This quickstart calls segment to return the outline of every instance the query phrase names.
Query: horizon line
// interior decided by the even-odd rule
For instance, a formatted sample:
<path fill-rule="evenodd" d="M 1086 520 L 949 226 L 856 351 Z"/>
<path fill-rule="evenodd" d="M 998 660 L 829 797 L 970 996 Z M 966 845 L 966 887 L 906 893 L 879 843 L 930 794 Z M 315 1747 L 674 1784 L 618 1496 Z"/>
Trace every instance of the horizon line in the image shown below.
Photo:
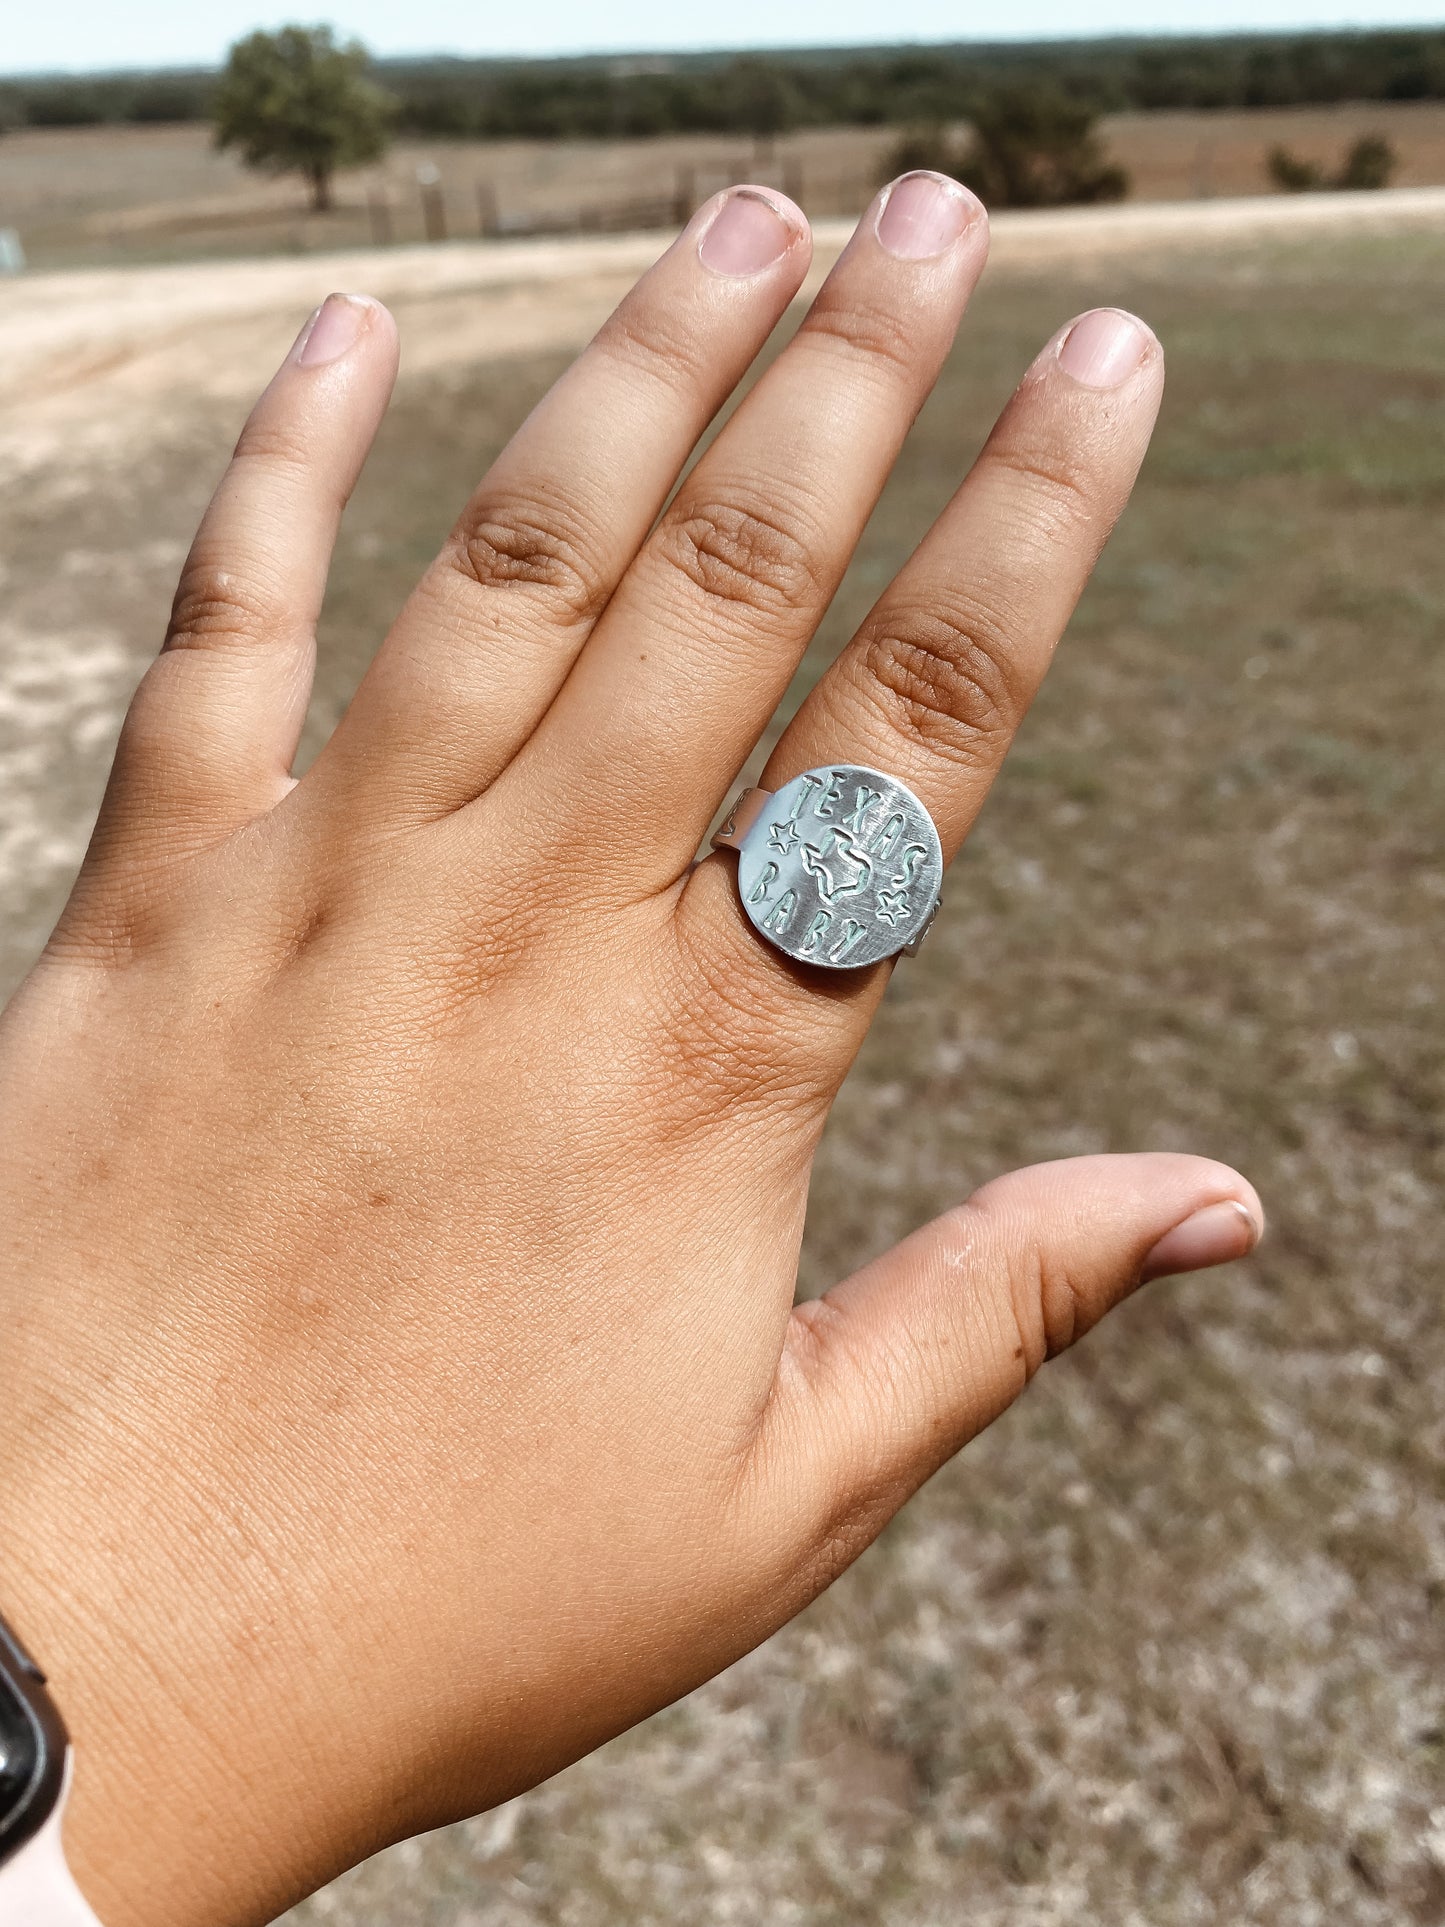
<path fill-rule="evenodd" d="M 1316 38 L 1364 38 L 1384 34 L 1445 32 L 1445 17 L 1436 22 L 1404 21 L 1339 24 L 1207 28 L 1163 26 L 1146 30 L 1122 29 L 1091 34 L 1045 33 L 987 38 L 919 37 L 894 40 L 829 40 L 687 46 L 582 47 L 529 52 L 479 53 L 436 48 L 406 52 L 369 53 L 377 67 L 444 61 L 483 66 L 532 65 L 572 61 L 618 61 L 673 58 L 688 60 L 805 54 L 886 52 L 911 50 L 980 52 L 1033 47 L 1091 47 L 1122 43 L 1247 41 Z M 221 71 L 221 61 L 83 67 L 42 67 L 0 70 L 0 85 L 14 81 L 100 81 L 130 77 L 209 74 Z M 338 34 L 339 41 L 358 40 L 362 36 Z"/>

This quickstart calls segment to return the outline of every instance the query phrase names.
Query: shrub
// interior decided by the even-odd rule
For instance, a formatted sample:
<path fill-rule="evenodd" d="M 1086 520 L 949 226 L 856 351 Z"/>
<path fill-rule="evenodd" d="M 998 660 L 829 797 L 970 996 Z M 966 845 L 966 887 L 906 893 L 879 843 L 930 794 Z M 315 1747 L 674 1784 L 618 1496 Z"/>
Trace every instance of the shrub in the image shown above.
<path fill-rule="evenodd" d="M 1097 109 L 1052 87 L 1009 86 L 976 102 L 971 110 L 972 137 L 962 154 L 957 176 L 987 204 L 1002 207 L 1037 207 L 1119 200 L 1128 193 L 1128 177 L 1122 168 L 1107 162 L 1096 132 Z"/>
<path fill-rule="evenodd" d="M 47 128 L 67 128 L 100 124 L 115 117 L 112 102 L 101 87 L 87 82 L 46 84 L 26 91 L 24 98 L 24 118 L 29 125 Z"/>
<path fill-rule="evenodd" d="M 143 82 L 137 85 L 128 103 L 125 119 L 138 124 L 177 124 L 205 119 L 206 102 L 204 85 L 193 81 L 160 78 Z"/>
<path fill-rule="evenodd" d="M 926 170 L 956 177 L 963 151 L 946 128 L 937 124 L 922 124 L 908 129 L 885 153 L 879 167 L 878 178 L 880 186 L 906 172 Z"/>
<path fill-rule="evenodd" d="M 1326 189 L 1347 191 L 1384 189 L 1398 168 L 1398 154 L 1389 140 L 1377 135 L 1368 135 L 1357 140 L 1348 152 L 1338 170 L 1329 175 L 1320 164 L 1300 158 L 1284 146 L 1276 146 L 1269 154 L 1267 164 L 1269 176 L 1276 188 L 1285 192 L 1302 192 Z"/>
<path fill-rule="evenodd" d="M 1398 168 L 1398 153 L 1386 138 L 1376 135 L 1368 135 L 1359 139 L 1350 150 L 1336 179 L 1336 185 L 1343 190 L 1378 190 L 1387 187 Z"/>
<path fill-rule="evenodd" d="M 953 176 L 974 190 L 986 204 L 997 207 L 1038 207 L 1119 200 L 1128 193 L 1128 174 L 1107 160 L 1096 133 L 1097 110 L 1082 101 L 1072 101 L 1057 88 L 1020 85 L 997 90 L 973 105 L 971 135 L 960 144 L 941 124 L 913 126 L 885 156 L 882 179 L 915 169 L 929 169 Z"/>
<path fill-rule="evenodd" d="M 1325 185 L 1323 169 L 1316 163 L 1304 160 L 1282 145 L 1277 145 L 1270 151 L 1267 164 L 1269 176 L 1276 188 L 1284 192 L 1304 192 L 1317 190 Z"/>

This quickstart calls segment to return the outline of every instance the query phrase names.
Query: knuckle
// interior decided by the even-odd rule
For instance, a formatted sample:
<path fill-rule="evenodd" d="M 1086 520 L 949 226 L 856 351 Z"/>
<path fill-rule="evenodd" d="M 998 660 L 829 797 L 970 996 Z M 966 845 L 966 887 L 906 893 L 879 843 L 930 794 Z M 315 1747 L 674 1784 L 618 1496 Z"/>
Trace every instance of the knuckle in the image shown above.
<path fill-rule="evenodd" d="M 45 946 L 41 961 L 41 967 L 68 965 L 106 975 L 116 975 L 136 961 L 139 945 L 135 921 L 125 913 L 125 908 L 111 893 L 99 888 L 88 890 L 81 886 L 71 900 Z"/>
<path fill-rule="evenodd" d="M 815 1079 L 807 1074 L 787 1031 L 770 1029 L 759 1006 L 762 1001 L 739 994 L 742 986 L 724 981 L 721 973 L 712 973 L 709 979 L 694 982 L 692 994 L 679 999 L 665 1033 L 664 1070 L 676 1090 L 706 1118 L 739 1106 L 790 1113 L 810 1108 Z"/>
<path fill-rule="evenodd" d="M 487 590 L 516 588 L 542 597 L 556 616 L 569 623 L 591 626 L 610 597 L 611 584 L 576 507 L 555 496 L 531 501 L 486 502 L 475 505 L 455 528 L 447 559 L 469 585 Z"/>
<path fill-rule="evenodd" d="M 1069 1267 L 1050 1262 L 1045 1252 L 1033 1248 L 1017 1255 L 1011 1266 L 1011 1296 L 1030 1375 L 1047 1360 L 1067 1350 L 1091 1323 L 1086 1314 Z"/>
<path fill-rule="evenodd" d="M 705 1117 L 744 1105 L 775 1115 L 814 1117 L 830 1102 L 838 1080 L 837 1054 L 828 1047 L 830 1007 L 808 986 L 790 976 L 785 966 L 738 951 L 751 933 L 737 932 L 737 945 L 715 929 L 701 940 L 679 919 L 679 961 L 662 1004 L 664 1072 Z M 839 1030 L 846 1029 L 846 1017 L 838 1012 Z"/>
<path fill-rule="evenodd" d="M 1096 1321 L 1072 1267 L 1032 1240 L 1009 1239 L 1007 1227 L 992 1227 L 985 1235 L 998 1253 L 1001 1270 L 1001 1311 L 1006 1317 L 1023 1383 L 1030 1381 L 1046 1361 L 1068 1349 Z M 985 1193 L 953 1214 L 961 1221 L 961 1233 L 976 1249 L 978 1220 L 991 1215 Z"/>
<path fill-rule="evenodd" d="M 1018 1256 L 1008 1262 L 1004 1303 L 1008 1318 L 1007 1333 L 1012 1337 L 1014 1358 L 1019 1368 L 1022 1388 L 1030 1383 L 1052 1353 L 1043 1326 L 1041 1281 L 1037 1266 Z"/>
<path fill-rule="evenodd" d="M 951 608 L 891 612 L 864 635 L 858 661 L 864 691 L 882 710 L 892 728 L 936 753 L 968 765 L 995 760 L 1017 726 L 1028 703 L 1011 641 L 998 621 L 978 606 L 956 605 Z"/>
<path fill-rule="evenodd" d="M 930 1225 L 931 1261 L 945 1276 L 977 1279 L 982 1288 L 978 1302 L 981 1313 L 991 1328 L 991 1342 L 1012 1357 L 1018 1376 L 1015 1395 L 1031 1381 L 1046 1360 L 1067 1347 L 1075 1333 L 1072 1295 L 1066 1277 L 1049 1274 L 1042 1249 L 1032 1240 L 1020 1240 L 994 1184 L 985 1186 L 970 1198 L 943 1214 Z"/>
<path fill-rule="evenodd" d="M 672 394 L 692 392 L 706 375 L 708 349 L 713 345 L 702 333 L 675 324 L 667 314 L 651 307 L 644 311 L 630 311 L 627 304 L 613 316 L 597 339 L 597 346 L 605 356 L 631 373 L 639 372 L 663 385 Z"/>
<path fill-rule="evenodd" d="M 246 423 L 235 446 L 233 463 L 246 467 L 253 464 L 278 474 L 312 475 L 315 465 L 312 449 L 299 425 L 292 427 L 280 422 L 261 421 L 254 418 Z"/>
<path fill-rule="evenodd" d="M 808 335 L 831 351 L 838 352 L 864 364 L 916 378 L 918 361 L 917 332 L 909 326 L 907 318 L 887 305 L 857 299 L 819 304 L 806 324 Z"/>
<path fill-rule="evenodd" d="M 1031 519 L 1047 535 L 1062 541 L 1099 520 L 1098 492 L 1088 467 L 1065 450 L 1000 439 L 989 451 L 989 460 L 1022 484 L 1029 498 Z"/>
<path fill-rule="evenodd" d="M 736 502 L 696 500 L 683 506 L 664 526 L 659 540 L 662 557 L 696 590 L 713 602 L 738 604 L 764 614 L 790 614 L 814 609 L 826 595 L 812 542 L 791 518 Z"/>
<path fill-rule="evenodd" d="M 191 558 L 182 573 L 173 602 L 164 647 L 167 652 L 183 651 L 234 650 L 237 646 L 267 641 L 283 612 L 251 582 L 209 560 Z"/>

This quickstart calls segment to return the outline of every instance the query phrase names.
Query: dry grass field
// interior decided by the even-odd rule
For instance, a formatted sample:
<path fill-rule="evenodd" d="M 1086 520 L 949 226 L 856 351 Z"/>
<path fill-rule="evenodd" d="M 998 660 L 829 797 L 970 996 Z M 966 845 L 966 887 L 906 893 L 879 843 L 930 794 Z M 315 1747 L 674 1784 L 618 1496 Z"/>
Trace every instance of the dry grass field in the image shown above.
<path fill-rule="evenodd" d="M 1172 379 L 1154 455 L 918 960 L 902 969 L 824 1142 L 802 1272 L 810 1292 L 1005 1166 L 1095 1148 L 1187 1147 L 1233 1160 L 1259 1183 L 1271 1236 L 1251 1263 L 1143 1293 L 1040 1379 L 1020 1405 L 938 1477 L 829 1596 L 716 1683 L 498 1814 L 393 1851 L 297 1910 L 292 1927 L 1413 1927 L 1445 1922 L 1445 1351 L 1438 1252 L 1445 1206 L 1445 782 L 1439 744 L 1445 720 L 1445 247 L 1439 233 L 1334 233 L 1007 257 L 986 285 L 798 683 L 816 674 L 950 490 L 1015 376 L 1059 319 L 1100 298 L 1138 306 L 1165 339 Z M 7 488 L 0 583 L 0 877 L 10 909 L 0 969 L 12 981 L 52 916 L 81 845 L 125 695 L 161 631 L 171 578 L 238 418 L 226 394 L 163 414 L 147 437 L 52 453 Z M 455 324 L 456 294 L 403 308 L 412 365 L 341 538 L 311 736 L 324 730 L 478 470 L 566 356 L 444 357 L 427 346 Z"/>
<path fill-rule="evenodd" d="M 700 198 L 733 178 L 761 178 L 799 194 L 814 218 L 857 213 L 871 194 L 898 130 L 853 128 L 805 131 L 759 156 L 740 137 L 686 136 L 615 142 L 400 142 L 382 167 L 344 177 L 333 215 L 309 215 L 299 185 L 249 174 L 231 156 L 216 154 L 201 126 L 20 131 L 0 139 L 0 225 L 19 229 L 33 263 L 44 266 L 171 260 L 356 246 L 382 233 L 397 242 L 423 238 L 418 167 L 438 168 L 449 236 L 475 236 L 483 213 L 478 188 L 486 186 L 501 217 L 575 223 L 579 217 L 616 219 L 626 207 L 663 206 L 680 190 Z M 1131 174 L 1135 199 L 1166 200 L 1267 193 L 1266 156 L 1276 142 L 1333 168 L 1360 134 L 1384 133 L 1400 152 L 1400 185 L 1445 183 L 1445 103 L 1377 103 L 1310 109 L 1124 115 L 1104 123 L 1105 143 Z"/>

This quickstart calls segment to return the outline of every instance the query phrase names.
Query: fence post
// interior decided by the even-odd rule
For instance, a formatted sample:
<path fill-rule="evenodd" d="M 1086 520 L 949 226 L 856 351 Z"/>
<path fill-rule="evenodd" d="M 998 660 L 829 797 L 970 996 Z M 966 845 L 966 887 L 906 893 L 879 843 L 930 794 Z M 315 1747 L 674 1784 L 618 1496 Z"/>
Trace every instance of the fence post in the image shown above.
<path fill-rule="evenodd" d="M 679 163 L 675 171 L 673 206 L 673 222 L 681 228 L 690 219 L 696 204 L 696 172 L 693 164 Z"/>
<path fill-rule="evenodd" d="M 435 165 L 428 163 L 417 167 L 417 181 L 420 189 L 424 232 L 427 242 L 441 242 L 447 238 L 446 214 L 440 171 Z"/>
<path fill-rule="evenodd" d="M 483 180 L 477 182 L 476 193 L 478 213 L 478 232 L 483 240 L 497 235 L 500 229 L 500 218 L 497 194 L 494 186 L 490 181 Z"/>
<path fill-rule="evenodd" d="M 372 242 L 377 246 L 391 245 L 393 234 L 391 202 L 385 190 L 373 189 L 368 196 L 368 209 Z"/>

